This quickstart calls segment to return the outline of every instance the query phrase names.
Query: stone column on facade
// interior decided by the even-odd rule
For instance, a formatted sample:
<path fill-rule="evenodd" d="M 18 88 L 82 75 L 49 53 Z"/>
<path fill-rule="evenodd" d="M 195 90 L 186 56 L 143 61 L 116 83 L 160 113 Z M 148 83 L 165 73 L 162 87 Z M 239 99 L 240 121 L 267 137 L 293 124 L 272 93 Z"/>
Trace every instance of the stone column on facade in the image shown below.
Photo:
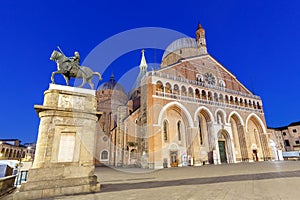
<path fill-rule="evenodd" d="M 94 174 L 94 155 L 96 132 L 96 123 L 101 113 L 96 111 L 97 102 L 95 96 L 95 91 L 91 90 L 50 84 L 49 88 L 44 94 L 44 101 L 43 105 L 35 105 L 34 107 L 40 118 L 40 122 L 39 129 L 35 160 L 31 169 L 29 170 L 27 182 L 22 184 L 18 192 L 14 194 L 14 199 L 19 200 L 47 198 L 57 196 L 70 194 L 96 192 L 100 191 L 100 185 L 97 181 L 97 177 Z"/>

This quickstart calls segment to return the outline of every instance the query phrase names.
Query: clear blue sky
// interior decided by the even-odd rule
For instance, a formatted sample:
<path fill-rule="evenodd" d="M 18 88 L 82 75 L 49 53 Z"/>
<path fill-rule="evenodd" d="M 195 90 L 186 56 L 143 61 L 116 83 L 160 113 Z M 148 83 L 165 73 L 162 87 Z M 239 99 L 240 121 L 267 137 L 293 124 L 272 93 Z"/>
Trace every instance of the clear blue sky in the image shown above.
<path fill-rule="evenodd" d="M 162 27 L 172 29 L 193 37 L 199 21 L 206 30 L 208 52 L 229 70 L 247 87 L 262 97 L 265 114 L 268 126 L 281 126 L 300 120 L 300 94 L 299 90 L 300 86 L 299 76 L 300 70 L 300 1 L 258 0 L 251 1 L 229 0 L 204 1 L 200 0 L 192 1 L 142 1 L 59 1 L 55 0 L 47 1 L 16 1 L 1 1 L 0 12 L 0 56 L 1 76 L 0 80 L 1 92 L 0 138 L 18 138 L 25 142 L 35 141 L 37 137 L 39 120 L 33 108 L 33 104 L 43 104 L 43 92 L 48 88 L 51 72 L 56 69 L 55 63 L 49 60 L 51 52 L 59 45 L 67 55 L 71 56 L 75 50 L 79 51 L 83 60 L 93 48 L 106 39 L 125 30 L 142 27 Z M 113 69 L 117 78 L 121 76 L 120 72 L 140 64 L 140 51 L 131 54 L 125 55 L 110 66 L 102 66 L 109 69 L 102 75 L 106 81 Z M 154 62 L 153 51 L 149 50 L 146 54 L 148 62 Z M 159 50 L 156 59 L 160 60 L 161 53 Z"/>

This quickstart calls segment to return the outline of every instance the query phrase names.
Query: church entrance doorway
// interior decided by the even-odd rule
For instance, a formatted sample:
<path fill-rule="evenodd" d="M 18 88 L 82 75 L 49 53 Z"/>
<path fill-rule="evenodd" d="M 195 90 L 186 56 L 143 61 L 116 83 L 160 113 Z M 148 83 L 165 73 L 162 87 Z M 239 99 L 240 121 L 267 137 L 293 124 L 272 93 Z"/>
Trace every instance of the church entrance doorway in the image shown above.
<path fill-rule="evenodd" d="M 171 167 L 178 167 L 178 151 L 171 151 L 170 154 L 170 158 L 171 164 L 170 162 Z"/>
<path fill-rule="evenodd" d="M 258 159 L 257 150 L 253 150 L 253 160 L 254 162 L 258 162 Z"/>
<path fill-rule="evenodd" d="M 225 141 L 218 141 L 219 148 L 219 152 L 221 161 L 221 163 L 227 163 L 226 149 L 225 145 Z"/>

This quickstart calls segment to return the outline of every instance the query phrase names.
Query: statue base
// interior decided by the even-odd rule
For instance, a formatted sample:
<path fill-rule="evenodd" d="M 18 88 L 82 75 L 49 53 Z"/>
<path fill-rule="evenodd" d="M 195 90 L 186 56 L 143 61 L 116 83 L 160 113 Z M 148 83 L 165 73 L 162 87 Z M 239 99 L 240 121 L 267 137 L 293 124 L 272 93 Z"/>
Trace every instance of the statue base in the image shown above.
<path fill-rule="evenodd" d="M 96 124 L 101 113 L 96 111 L 97 104 L 95 96 L 95 91 L 93 90 L 50 84 L 49 88 L 44 94 L 44 101 L 43 105 L 36 105 L 34 106 L 40 118 L 40 123 L 35 158 L 32 168 L 29 170 L 27 182 L 22 184 L 19 190 L 14 196 L 15 200 L 39 199 L 65 195 L 88 193 L 100 191 L 100 184 L 94 174 L 94 154 L 96 130 Z"/>
<path fill-rule="evenodd" d="M 69 195 L 89 193 L 100 192 L 100 184 L 97 180 L 96 175 L 88 177 L 70 178 L 62 178 L 49 180 L 33 181 L 24 182 L 18 192 L 14 195 L 13 199 L 20 200 L 27 200 L 40 199 L 59 196 L 65 195 Z M 33 171 L 41 176 L 46 176 L 50 174 L 45 174 L 45 170 L 39 170 L 31 169 L 31 177 Z"/>

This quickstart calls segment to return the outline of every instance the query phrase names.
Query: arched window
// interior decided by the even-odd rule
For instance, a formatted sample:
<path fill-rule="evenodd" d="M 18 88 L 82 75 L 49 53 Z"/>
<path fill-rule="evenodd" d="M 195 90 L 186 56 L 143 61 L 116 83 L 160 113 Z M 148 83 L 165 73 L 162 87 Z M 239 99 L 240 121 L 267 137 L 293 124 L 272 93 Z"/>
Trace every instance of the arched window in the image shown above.
<path fill-rule="evenodd" d="M 234 99 L 231 95 L 230 97 L 230 101 L 229 99 L 230 103 L 230 104 L 234 104 Z"/>
<path fill-rule="evenodd" d="M 6 149 L 5 157 L 9 157 L 9 149 Z"/>
<path fill-rule="evenodd" d="M 256 105 L 254 100 L 253 102 L 253 106 L 256 110 Z"/>
<path fill-rule="evenodd" d="M 163 92 L 164 88 L 163 89 L 163 85 L 161 81 L 157 81 L 156 86 L 156 91 L 158 91 Z"/>
<path fill-rule="evenodd" d="M 257 108 L 260 109 L 261 109 L 261 107 L 258 101 L 257 104 Z"/>
<path fill-rule="evenodd" d="M 168 124 L 166 119 L 163 123 L 163 133 L 164 141 L 167 141 L 168 139 Z"/>
<path fill-rule="evenodd" d="M 252 103 L 250 99 L 249 102 L 249 107 L 252 107 Z"/>
<path fill-rule="evenodd" d="M 179 87 L 176 83 L 174 86 L 173 93 L 178 95 L 179 93 Z"/>
<path fill-rule="evenodd" d="M 200 93 L 199 89 L 196 89 L 195 92 L 195 97 L 199 99 L 200 99 Z"/>
<path fill-rule="evenodd" d="M 101 153 L 101 155 L 100 160 L 105 161 L 103 160 L 108 160 L 108 151 L 107 150 L 103 150 Z"/>
<path fill-rule="evenodd" d="M 225 103 L 229 104 L 229 99 L 227 95 L 225 95 Z"/>
<path fill-rule="evenodd" d="M 235 97 L 235 105 L 239 105 L 239 101 L 237 97 Z"/>
<path fill-rule="evenodd" d="M 247 107 L 248 107 L 248 104 L 246 98 L 244 101 L 244 106 Z"/>
<path fill-rule="evenodd" d="M 197 74 L 196 77 L 197 84 L 199 84 L 203 82 L 203 76 L 201 74 Z"/>
<path fill-rule="evenodd" d="M 178 141 L 181 141 L 181 121 L 178 121 L 177 125 L 178 137 Z"/>
<path fill-rule="evenodd" d="M 166 93 L 170 93 L 171 95 L 172 91 L 172 87 L 170 83 L 166 83 L 165 90 Z"/>
<path fill-rule="evenodd" d="M 199 131 L 200 143 L 202 146 L 203 142 L 202 134 L 201 127 L 201 119 L 199 115 L 198 117 L 198 125 Z"/>
<path fill-rule="evenodd" d="M 205 100 L 206 100 L 206 91 L 204 90 L 202 90 L 201 94 L 201 98 Z"/>
<path fill-rule="evenodd" d="M 182 96 L 186 96 L 187 94 L 187 92 L 185 86 L 182 86 L 181 89 L 181 94 Z"/>
<path fill-rule="evenodd" d="M 226 86 L 224 81 L 222 80 L 220 80 L 219 83 L 220 87 L 225 87 Z"/>

